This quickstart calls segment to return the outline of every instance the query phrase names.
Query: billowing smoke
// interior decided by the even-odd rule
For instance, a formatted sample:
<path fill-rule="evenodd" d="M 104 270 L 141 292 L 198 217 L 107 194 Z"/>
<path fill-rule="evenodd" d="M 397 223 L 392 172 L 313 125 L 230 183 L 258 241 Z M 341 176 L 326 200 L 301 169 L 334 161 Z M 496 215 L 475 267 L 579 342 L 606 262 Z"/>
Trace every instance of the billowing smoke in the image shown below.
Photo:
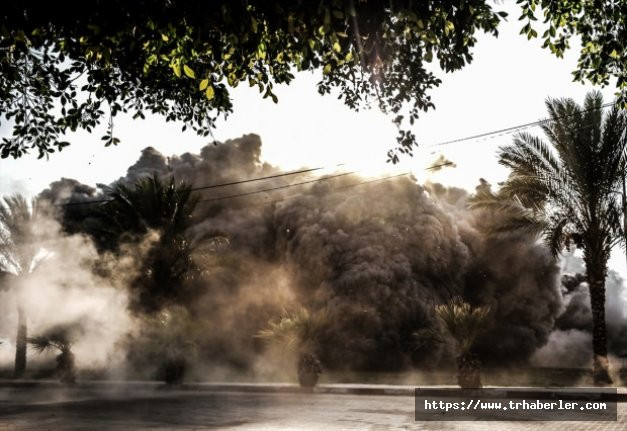
<path fill-rule="evenodd" d="M 467 205 L 468 193 L 459 189 L 449 189 L 436 185 L 431 187 L 440 202 L 447 202 L 443 209 L 450 214 L 455 214 L 459 225 L 463 227 L 461 236 L 472 252 L 472 261 L 465 273 L 465 284 L 464 297 L 472 303 L 491 306 L 493 323 L 478 340 L 476 350 L 484 363 L 492 365 L 510 365 L 516 363 L 525 363 L 535 350 L 546 343 L 554 325 L 554 320 L 560 309 L 559 280 L 559 268 L 542 245 L 538 244 L 535 238 L 526 234 L 486 235 L 487 227 L 499 222 L 499 215 L 482 210 L 469 212 Z M 491 186 L 481 179 L 476 191 Z"/>
<path fill-rule="evenodd" d="M 433 307 L 459 294 L 474 305 L 490 305 L 492 312 L 487 331 L 478 341 L 477 352 L 486 365 L 507 365 L 525 363 L 531 358 L 543 365 L 560 352 L 561 340 L 586 340 L 586 319 L 578 286 L 561 293 L 560 269 L 537 239 L 523 234 L 494 237 L 484 235 L 485 227 L 496 221 L 493 214 L 467 210 L 468 192 L 435 184 L 418 185 L 410 176 L 367 183 L 357 175 L 329 176 L 322 180 L 292 187 L 281 187 L 318 178 L 310 173 L 198 190 L 199 203 L 188 235 L 191 239 L 214 231 L 228 237 L 228 245 L 217 248 L 207 261 L 200 295 L 154 314 L 137 318 L 116 347 L 126 352 L 130 372 L 146 378 L 157 373 L 163 345 L 196 363 L 197 373 L 220 368 L 254 373 L 265 369 L 264 344 L 253 336 L 284 309 L 302 306 L 314 312 L 324 313 L 328 322 L 316 349 L 325 367 L 367 370 L 389 370 L 442 365 L 452 357 L 441 344 L 417 343 L 413 333 L 434 325 Z M 205 147 L 198 153 L 166 158 L 149 146 L 118 183 L 130 184 L 147 175 L 170 176 L 198 187 L 278 174 L 280 170 L 261 161 L 261 140 L 255 134 Z M 63 178 L 41 194 L 56 203 L 106 198 L 102 192 Z M 61 215 L 67 232 L 88 232 L 93 219 L 88 205 L 67 206 Z M 270 192 L 249 194 L 258 189 L 279 188 Z M 120 314 L 126 315 L 124 304 L 120 303 Z M 126 291 L 121 284 L 115 294 Z M 490 187 L 483 181 L 478 187 Z"/>
<path fill-rule="evenodd" d="M 592 318 L 588 285 L 585 276 L 585 268 L 582 259 L 569 253 L 562 259 L 565 273 L 562 277 L 562 286 L 563 308 L 556 320 L 555 331 L 551 333 L 549 343 L 538 351 L 533 358 L 533 362 L 551 366 L 572 367 L 589 367 L 592 360 Z M 627 355 L 627 298 L 625 294 L 623 279 L 613 270 L 609 270 L 606 282 L 606 321 L 608 336 L 608 348 L 610 355 L 616 357 Z"/>
<path fill-rule="evenodd" d="M 1 293 L 0 308 L 0 336 L 3 342 L 0 346 L 0 364 L 5 365 L 11 364 L 15 356 L 15 332 L 17 325 L 17 304 L 20 304 L 26 316 L 29 337 L 40 335 L 56 327 L 74 328 L 68 336 L 79 367 L 90 369 L 102 368 L 108 364 L 122 362 L 123 356 L 117 356 L 116 342 L 131 329 L 131 320 L 126 310 L 127 298 L 125 290 L 121 287 L 126 283 L 125 278 L 136 264 L 130 262 L 114 261 L 98 254 L 90 239 L 83 235 L 68 235 L 61 232 L 61 227 L 56 220 L 44 215 L 37 219 L 38 229 L 42 234 L 39 251 L 32 272 L 18 276 L 7 276 L 3 283 L 5 290 Z M 97 261 L 106 263 L 115 269 L 114 276 L 103 278 L 94 273 L 93 268 Z M 30 348 L 28 352 L 29 361 L 36 363 L 46 359 L 50 360 L 57 352 L 51 351 L 39 356 Z"/>
<path fill-rule="evenodd" d="M 231 238 L 232 252 L 242 259 L 277 266 L 290 274 L 292 291 L 296 302 L 314 310 L 328 310 L 332 324 L 320 354 L 327 365 L 367 369 L 398 369 L 414 364 L 433 363 L 440 353 L 440 346 L 430 345 L 417 348 L 413 333 L 433 323 L 433 306 L 460 294 L 477 304 L 492 305 L 494 323 L 479 343 L 478 350 L 486 363 L 503 364 L 527 360 L 536 349 L 546 343 L 560 305 L 558 285 L 559 271 L 544 249 L 527 235 L 488 240 L 480 231 L 479 223 L 487 223 L 485 214 L 470 213 L 466 206 L 467 193 L 460 189 L 448 189 L 436 184 L 420 187 L 410 177 L 352 186 L 362 181 L 358 176 L 347 176 L 318 182 L 292 191 L 209 202 L 199 208 L 201 221 L 193 228 L 194 234 L 215 228 Z M 257 136 L 250 135 L 221 145 L 204 147 L 199 156 L 186 154 L 178 158 L 159 158 L 148 148 L 122 181 L 133 181 L 139 175 L 157 173 L 187 180 L 198 186 L 272 174 L 277 170 L 260 162 L 261 142 Z M 264 183 L 202 193 L 203 199 L 232 195 L 256 189 L 282 186 L 299 180 L 279 179 Z M 227 296 L 225 309 L 238 310 L 242 297 Z M 246 284 L 237 278 L 229 283 L 229 289 Z M 268 291 L 265 281 L 254 287 L 256 291 Z M 249 329 L 238 336 L 246 345 Z M 287 197 L 293 197 L 268 205 L 258 204 Z M 206 304 L 215 302 L 215 295 L 207 295 Z M 229 290 L 213 286 L 213 291 Z M 257 313 L 266 317 L 269 311 Z"/>

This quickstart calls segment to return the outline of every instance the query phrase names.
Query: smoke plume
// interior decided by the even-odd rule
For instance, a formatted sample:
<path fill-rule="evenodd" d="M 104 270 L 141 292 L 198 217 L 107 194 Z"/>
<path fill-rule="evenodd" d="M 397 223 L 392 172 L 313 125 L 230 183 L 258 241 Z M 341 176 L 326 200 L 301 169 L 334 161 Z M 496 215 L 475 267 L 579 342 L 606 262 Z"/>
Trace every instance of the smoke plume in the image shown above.
<path fill-rule="evenodd" d="M 125 351 L 130 374 L 146 376 L 156 374 L 163 345 L 194 362 L 196 371 L 227 368 L 253 373 L 266 367 L 263 357 L 268 348 L 253 336 L 284 309 L 302 306 L 314 312 L 325 312 L 328 322 L 316 349 L 326 368 L 361 370 L 397 370 L 414 366 L 423 367 L 438 366 L 452 361 L 445 345 L 416 343 L 414 332 L 434 326 L 434 306 L 459 294 L 474 305 L 490 305 L 492 312 L 487 331 L 479 338 L 476 350 L 484 364 L 507 365 L 526 363 L 548 364 L 575 346 L 583 352 L 589 351 L 589 307 L 581 283 L 570 280 L 562 288 L 560 269 L 536 238 L 522 234 L 495 237 L 485 235 L 485 227 L 495 222 L 497 215 L 467 209 L 468 192 L 435 184 L 418 185 L 411 176 L 368 182 L 357 175 L 316 177 L 314 173 L 277 177 L 255 182 L 238 182 L 243 179 L 272 176 L 282 171 L 261 160 L 261 139 L 253 134 L 214 145 L 207 145 L 197 154 L 188 153 L 167 158 L 149 146 L 117 183 L 130 185 L 141 178 L 153 175 L 189 182 L 196 188 L 225 183 L 238 183 L 222 187 L 203 188 L 195 192 L 200 201 L 187 235 L 191 238 L 218 231 L 229 240 L 206 260 L 200 295 L 174 307 L 165 306 L 161 312 L 133 320 L 128 315 L 122 294 L 128 290 L 123 279 L 97 291 L 118 315 L 112 319 L 130 323 L 115 325 L 116 348 Z M 64 178 L 40 194 L 55 204 L 107 198 L 104 192 Z M 60 215 L 65 231 L 83 239 L 93 219 L 88 205 L 67 206 Z M 62 273 L 77 271 L 88 280 L 50 282 L 44 272 L 39 285 L 101 286 L 106 283 L 75 262 Z M 613 352 L 621 346 L 615 340 L 622 335 L 618 322 L 610 331 Z M 609 277 L 608 295 L 622 287 L 622 280 Z M 609 308 L 608 321 L 622 322 L 619 309 Z M 103 259 L 90 245 L 90 259 Z M 38 315 L 56 314 L 52 309 L 40 309 Z M 93 344 L 105 336 L 92 335 Z M 250 193 L 262 189 L 276 189 L 261 193 Z M 478 187 L 490 187 L 482 181 Z"/>

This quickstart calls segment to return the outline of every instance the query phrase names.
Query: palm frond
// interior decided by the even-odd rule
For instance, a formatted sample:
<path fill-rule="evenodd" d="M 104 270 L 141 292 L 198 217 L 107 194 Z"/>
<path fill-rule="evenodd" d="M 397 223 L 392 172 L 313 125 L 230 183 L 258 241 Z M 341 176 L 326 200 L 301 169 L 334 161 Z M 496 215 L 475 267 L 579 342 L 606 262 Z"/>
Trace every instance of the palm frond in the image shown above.
<path fill-rule="evenodd" d="M 558 218 L 552 223 L 547 223 L 547 224 L 544 230 L 545 243 L 551 254 L 555 258 L 557 257 L 564 247 L 570 247 L 570 237 L 566 228 L 570 221 L 566 216 L 562 218 Z"/>
<path fill-rule="evenodd" d="M 428 347 L 434 344 L 440 344 L 445 342 L 445 338 L 443 337 L 441 332 L 434 328 L 424 328 L 416 331 L 412 334 L 414 349 L 415 350 L 425 347 Z"/>
<path fill-rule="evenodd" d="M 37 230 L 41 216 L 37 200 L 28 201 L 24 196 L 18 194 L 5 197 L 0 201 L 0 269 L 17 274 L 26 273 L 33 270 L 36 263 L 35 258 L 41 249 L 40 244 L 45 236 Z"/>
<path fill-rule="evenodd" d="M 267 328 L 258 332 L 254 337 L 263 339 L 277 344 L 291 350 L 295 350 L 312 348 L 318 340 L 329 321 L 329 316 L 327 311 L 323 309 L 315 313 L 311 313 L 306 309 L 302 307 L 294 311 L 284 311 L 283 315 L 276 321 L 270 321 Z"/>
<path fill-rule="evenodd" d="M 536 237 L 542 235 L 546 228 L 546 224 L 544 220 L 535 216 L 527 214 L 529 215 L 523 215 L 511 217 L 507 217 L 492 226 L 488 229 L 488 233 L 498 236 L 499 235 L 520 234 L 524 234 Z"/>
<path fill-rule="evenodd" d="M 65 352 L 69 352 L 73 343 L 73 339 L 77 333 L 81 331 L 81 326 L 77 323 L 73 324 L 67 324 L 55 326 L 41 334 L 27 339 L 32 348 L 41 353 L 49 349 L 56 349 L 63 353 Z"/>
<path fill-rule="evenodd" d="M 464 301 L 459 297 L 455 297 L 445 304 L 437 305 L 435 309 L 436 316 L 441 320 L 450 336 L 454 339 L 458 346 L 461 353 L 465 353 L 469 351 L 477 338 L 486 327 L 489 321 L 490 310 L 490 306 L 478 307 L 474 307 Z"/>
<path fill-rule="evenodd" d="M 50 341 L 47 337 L 43 336 L 38 336 L 34 337 L 31 337 L 27 340 L 30 345 L 34 349 L 39 353 L 42 353 L 48 349 L 53 347 Z"/>
<path fill-rule="evenodd" d="M 627 166 L 627 114 L 615 108 L 604 117 L 602 95 L 596 91 L 587 95 L 583 108 L 571 99 L 548 99 L 546 103 L 549 117 L 541 126 L 550 144 L 527 133 L 518 134 L 512 144 L 501 148 L 499 154 L 499 162 L 510 169 L 510 175 L 496 195 L 501 200 L 509 200 L 510 204 L 499 204 L 504 220 L 496 230 L 524 230 L 543 235 L 546 244 L 554 256 L 574 242 L 578 247 L 602 247 L 608 250 L 624 235 L 622 205 L 618 197 L 622 192 L 622 184 Z M 517 209 L 518 204 L 529 211 Z"/>
<path fill-rule="evenodd" d="M 495 193 L 488 189 L 482 189 L 477 191 L 477 193 L 469 198 L 468 204 L 471 209 L 477 209 L 487 211 L 498 216 L 490 224 L 477 226 L 485 233 L 490 236 L 496 236 L 516 234 L 528 234 L 534 236 L 540 235 L 545 230 L 545 224 L 542 217 L 537 216 L 538 207 L 531 209 L 525 206 L 516 193 L 508 194 L 508 189 L 504 190 L 505 186 L 500 189 L 499 193 Z"/>

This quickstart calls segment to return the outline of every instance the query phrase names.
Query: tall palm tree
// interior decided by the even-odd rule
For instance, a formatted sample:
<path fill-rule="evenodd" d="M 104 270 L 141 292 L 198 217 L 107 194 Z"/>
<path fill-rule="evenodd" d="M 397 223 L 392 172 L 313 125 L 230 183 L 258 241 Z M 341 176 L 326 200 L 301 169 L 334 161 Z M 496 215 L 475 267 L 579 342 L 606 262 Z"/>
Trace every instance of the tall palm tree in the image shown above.
<path fill-rule="evenodd" d="M 192 195 L 191 185 L 183 182 L 177 184 L 173 178 L 165 180 L 156 175 L 138 180 L 132 187 L 121 184 L 116 185 L 108 191 L 109 199 L 98 211 L 97 217 L 99 221 L 94 233 L 96 239 L 102 247 L 115 250 L 120 244 L 137 242 L 151 230 L 159 233 L 158 240 L 150 247 L 143 260 L 139 275 L 132 284 L 136 294 L 132 299 L 132 306 L 139 312 L 155 312 L 168 303 L 189 300 L 194 293 L 194 283 L 204 271 L 199 262 L 203 255 L 213 250 L 216 244 L 226 242 L 225 237 L 217 232 L 209 230 L 193 235 L 189 233 L 189 229 L 195 222 L 192 215 L 199 199 Z"/>
<path fill-rule="evenodd" d="M 542 235 L 553 256 L 557 257 L 562 250 L 574 246 L 582 250 L 590 296 L 594 361 L 593 374 L 595 383 L 610 383 L 605 314 L 605 283 L 611 249 L 624 239 L 621 198 L 625 169 L 627 139 L 626 135 L 627 115 L 615 106 L 604 116 L 602 95 L 598 92 L 589 92 L 582 107 L 570 99 L 548 99 L 546 104 L 550 118 L 541 125 L 548 142 L 527 133 L 517 135 L 513 143 L 500 149 L 500 163 L 512 171 L 497 194 L 485 190 L 475 198 L 474 206 L 497 206 L 509 215 L 501 228 L 505 230 L 524 230 Z"/>
<path fill-rule="evenodd" d="M 40 208 L 35 200 L 30 203 L 21 195 L 17 194 L 0 200 L 0 283 L 12 286 L 24 281 L 28 275 L 35 269 L 41 260 L 39 255 L 41 250 L 40 242 L 41 236 L 37 231 L 37 222 L 40 216 Z M 21 377 L 25 371 L 26 365 L 27 330 L 27 320 L 18 291 L 17 300 L 18 325 L 16 340 L 15 377 Z"/>

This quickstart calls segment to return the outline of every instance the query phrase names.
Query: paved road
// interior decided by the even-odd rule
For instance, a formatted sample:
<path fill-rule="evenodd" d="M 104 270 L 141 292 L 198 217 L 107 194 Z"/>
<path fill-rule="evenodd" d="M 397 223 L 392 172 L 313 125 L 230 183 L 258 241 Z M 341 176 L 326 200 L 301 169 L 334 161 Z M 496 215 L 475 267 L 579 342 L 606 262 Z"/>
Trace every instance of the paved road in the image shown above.
<path fill-rule="evenodd" d="M 204 430 L 225 429 L 248 430 L 516 430 L 627 430 L 627 403 L 620 404 L 617 422 L 414 422 L 414 397 L 340 394 L 226 392 L 133 389 L 131 394 L 120 388 L 107 390 L 81 389 L 23 388 L 0 388 L 0 431 L 16 430 L 49 431 L 72 430 Z"/>

